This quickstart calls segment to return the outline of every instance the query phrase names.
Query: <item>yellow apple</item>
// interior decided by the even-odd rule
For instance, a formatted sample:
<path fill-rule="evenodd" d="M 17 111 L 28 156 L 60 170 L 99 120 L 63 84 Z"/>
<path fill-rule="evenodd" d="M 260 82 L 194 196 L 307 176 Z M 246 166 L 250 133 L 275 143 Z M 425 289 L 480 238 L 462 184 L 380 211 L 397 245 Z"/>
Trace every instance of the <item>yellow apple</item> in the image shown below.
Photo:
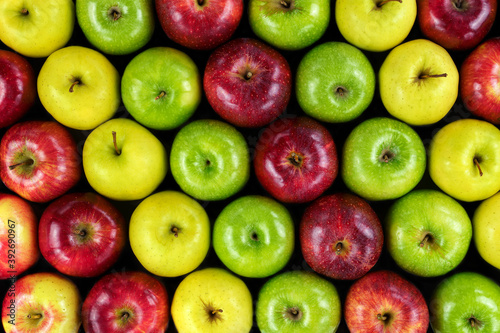
<path fill-rule="evenodd" d="M 481 257 L 487 262 L 500 270 L 500 192 L 481 202 L 475 211 L 472 219 L 473 227 L 473 239 L 476 247 Z"/>

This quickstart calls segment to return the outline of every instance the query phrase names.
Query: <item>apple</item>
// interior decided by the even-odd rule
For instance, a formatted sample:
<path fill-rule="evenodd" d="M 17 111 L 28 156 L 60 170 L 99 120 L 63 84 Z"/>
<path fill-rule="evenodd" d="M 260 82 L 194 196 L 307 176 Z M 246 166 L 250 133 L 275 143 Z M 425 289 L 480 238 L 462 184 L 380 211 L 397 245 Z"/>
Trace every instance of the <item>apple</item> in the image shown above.
<path fill-rule="evenodd" d="M 226 199 L 240 191 L 246 184 L 250 176 L 250 159 L 248 146 L 242 134 L 233 126 L 225 122 L 213 119 L 199 119 L 186 125 L 176 134 L 172 143 L 170 158 L 170 168 L 175 181 L 185 193 L 199 200 L 214 201 Z"/>
<path fill-rule="evenodd" d="M 112 200 L 124 201 L 139 200 L 149 195 L 163 182 L 168 170 L 168 154 L 162 142 L 150 131 L 133 120 L 125 118 L 114 118 L 100 125 L 89 134 L 85 141 L 82 154 L 83 168 L 87 181 L 96 192 Z"/>
<path fill-rule="evenodd" d="M 369 59 L 357 48 L 347 43 L 341 42 L 325 42 L 307 52 L 298 65 L 296 76 L 296 98 L 301 108 L 307 115 L 321 121 L 333 123 L 347 122 L 359 117 L 370 104 L 374 96 L 376 82 L 375 73 Z"/>
<path fill-rule="evenodd" d="M 2 307 L 2 321 L 3 327 L 6 333 L 48 332 L 54 333 L 77 333 L 81 325 L 80 307 L 81 301 L 81 297 L 78 288 L 74 282 L 66 277 L 57 273 L 47 272 L 38 272 L 26 275 L 17 280 L 13 286 L 8 290 L 3 300 Z"/>
<path fill-rule="evenodd" d="M 497 10 L 497 0 L 454 0 L 450 1 L 432 0 L 417 0 L 417 14 L 420 31 L 429 39 L 449 50 L 461 51 L 471 49 L 478 45 L 486 36 L 494 24 Z"/>
<path fill-rule="evenodd" d="M 159 21 L 163 30 L 170 39 L 179 44 L 185 47 L 196 50 L 209 50 L 214 48 L 229 40 L 232 36 L 238 27 L 242 17 L 245 5 L 243 0 L 155 0 L 156 10 Z"/>
<path fill-rule="evenodd" d="M 303 203 L 311 201 L 317 198 L 322 194 L 333 184 L 338 172 L 338 160 L 336 146 L 330 133 L 321 123 L 308 117 L 295 117 L 293 118 L 281 118 L 272 123 L 262 130 L 255 149 L 254 166 L 256 177 L 263 188 L 275 198 L 284 203 Z"/>
<path fill-rule="evenodd" d="M 65 46 L 72 37 L 75 23 L 75 5 L 73 0 L 11 0 L 0 3 L 0 40 L 7 46 L 11 48 L 15 51 L 27 57 L 38 58 L 43 58 L 48 56 L 55 51 Z"/>
<path fill-rule="evenodd" d="M 182 332 L 250 332 L 253 322 L 253 311 L 252 296 L 244 281 L 222 268 L 209 267 L 190 273 L 180 282 L 174 294 L 171 306 L 171 315 L 177 330 Z"/>
<path fill-rule="evenodd" d="M 455 199 L 468 202 L 479 201 L 489 198 L 500 190 L 500 130 L 492 124 L 483 120 L 469 118 L 456 120 L 442 127 L 432 138 L 429 148 L 429 164 L 428 168 L 430 177 L 440 189 Z"/>
<path fill-rule="evenodd" d="M 34 104 L 37 96 L 36 83 L 36 76 L 33 68 L 30 62 L 24 57 L 16 53 L 6 50 L 0 50 L 0 91 L 2 92 L 0 95 L 0 128 L 8 127 L 21 120 L 31 108 Z"/>
<path fill-rule="evenodd" d="M 237 38 L 226 43 L 215 50 L 209 57 L 204 71 L 203 86 L 208 101 L 216 113 L 229 123 L 242 127 L 260 127 L 268 124 L 282 114 L 286 108 L 291 97 L 292 83 L 292 76 L 290 67 L 283 55 L 273 48 L 259 40 L 251 38 Z"/>
<path fill-rule="evenodd" d="M 355 280 L 365 275 L 377 263 L 382 251 L 384 239 L 384 233 L 378 216 L 368 203 L 358 196 L 348 193 L 337 193 L 325 196 L 318 199 L 306 208 L 300 222 L 299 231 L 300 243 L 303 256 L 308 265 L 316 272 L 331 278 L 341 280 Z"/>
<path fill-rule="evenodd" d="M 418 126 L 434 124 L 444 118 L 453 106 L 457 99 L 459 86 L 459 73 L 454 61 L 446 49 L 435 43 L 425 39 L 415 39 L 399 45 L 390 51 L 380 67 L 379 74 L 379 86 L 380 96 L 384 106 L 392 116 L 409 124 Z"/>
<path fill-rule="evenodd" d="M 252 31 L 258 38 L 275 47 L 283 50 L 294 51 L 306 48 L 320 39 L 326 31 L 330 22 L 331 0 L 249 0 L 247 9 L 248 13 L 248 20 Z"/>
<path fill-rule="evenodd" d="M 335 332 L 340 324 L 342 314 L 341 299 L 334 284 L 312 272 L 304 271 L 289 271 L 274 276 L 267 280 L 259 291 L 255 310 L 257 325 L 261 332 L 302 332 L 306 333 L 311 332 L 321 333 Z"/>
<path fill-rule="evenodd" d="M 480 255 L 485 261 L 500 270 L 500 245 L 498 241 L 500 234 L 500 219 L 498 219 L 500 212 L 500 192 L 483 201 L 475 208 L 472 219 L 473 237 L 474 244 Z"/>
<path fill-rule="evenodd" d="M 129 0 L 109 1 L 87 0 L 78 0 L 76 3 L 76 16 L 78 24 L 87 40 L 95 47 L 102 52 L 111 55 L 126 55 L 134 52 L 140 49 L 147 44 L 153 35 L 155 24 L 154 0 Z"/>
<path fill-rule="evenodd" d="M 156 275 L 164 277 L 176 277 L 189 273 L 198 267 L 204 260 L 210 247 L 211 227 L 209 218 L 204 208 L 195 200 L 182 192 L 174 191 L 160 191 L 146 198 L 135 208 L 130 219 L 129 230 L 129 238 L 132 251 L 141 264 L 150 272 Z"/>
<path fill-rule="evenodd" d="M 186 122 L 195 112 L 202 98 L 202 89 L 200 75 L 197 65 L 186 53 L 173 48 L 160 46 L 150 48 L 136 55 L 127 65 L 124 71 L 121 82 L 121 94 L 124 106 L 137 122 L 149 128 L 160 130 L 171 130 Z"/>
<path fill-rule="evenodd" d="M 500 313 L 498 310 L 498 304 L 500 304 L 500 287 L 497 282 L 482 274 L 475 272 L 465 271 L 451 275 L 440 282 L 435 289 L 429 301 L 430 319 L 430 323 L 433 331 L 437 333 L 454 332 L 496 332 L 500 331 Z"/>
<path fill-rule="evenodd" d="M 262 278 L 270 276 L 278 272 L 288 263 L 294 252 L 295 240 L 295 226 L 291 215 L 286 207 L 273 199 L 258 195 L 246 195 L 235 200 L 225 206 L 216 219 L 213 228 L 213 247 L 217 256 L 227 268 L 240 276 L 254 278 Z"/>
<path fill-rule="evenodd" d="M 62 195 L 72 188 L 80 181 L 82 173 L 81 161 L 74 138 L 70 132 L 62 125 L 54 121 L 33 120 L 16 123 L 7 130 L 0 141 L 0 177 L 7 188 L 13 191 L 23 198 L 33 202 L 42 203 L 48 202 Z"/>
<path fill-rule="evenodd" d="M 347 293 L 344 306 L 344 318 L 351 333 L 363 332 L 384 333 L 406 332 L 419 333 L 427 332 L 429 324 L 429 311 L 425 300 L 420 290 L 412 283 L 397 273 L 387 270 L 372 271 L 353 283 Z"/>
<path fill-rule="evenodd" d="M 468 251 L 472 236 L 472 224 L 467 212 L 461 204 L 449 196 L 437 190 L 429 189 L 421 189 L 412 191 L 394 202 L 389 209 L 386 216 L 384 226 L 386 243 L 388 251 L 398 266 L 408 272 L 418 276 L 429 277 L 441 276 L 456 268 L 463 260 Z"/>
<path fill-rule="evenodd" d="M 17 276 L 22 274 L 32 267 L 38 262 L 40 255 L 40 251 L 38 245 L 38 218 L 34 209 L 29 202 L 16 195 L 7 193 L 0 193 L 0 280 L 10 279 L 11 283 L 15 282 Z"/>
<path fill-rule="evenodd" d="M 472 114 L 497 125 L 500 125 L 500 98 L 498 92 L 500 89 L 500 75 L 498 71 L 500 64 L 500 37 L 493 37 L 482 43 L 469 53 L 462 63 L 460 70 L 460 84 L 459 82 L 460 96 L 464 105 Z"/>
<path fill-rule="evenodd" d="M 374 52 L 381 52 L 389 50 L 400 44 L 407 38 L 413 27 L 417 16 L 417 5 L 416 0 L 337 0 L 335 3 L 335 21 L 340 32 L 347 42 L 363 50 Z"/>
<path fill-rule="evenodd" d="M 100 52 L 81 46 L 75 45 L 65 47 L 54 52 L 47 58 L 40 70 L 37 81 L 37 86 L 39 98 L 43 106 L 54 119 L 67 127 L 79 130 L 91 130 L 113 117 L 121 103 L 120 92 L 120 75 L 112 63 Z"/>
<path fill-rule="evenodd" d="M 373 117 L 362 121 L 348 134 L 343 147 L 341 166 L 341 176 L 348 189 L 367 200 L 373 201 L 390 200 L 398 198 L 409 192 L 419 183 L 423 176 L 426 168 L 426 151 L 422 141 L 417 132 L 410 126 L 398 120 L 385 117 Z"/>
<path fill-rule="evenodd" d="M 92 286 L 83 303 L 81 312 L 83 328 L 86 333 L 95 333 L 99 332 L 114 333 L 127 332 L 131 333 L 148 332 L 165 332 L 169 322 L 169 307 L 167 290 L 161 281 L 142 271 L 126 271 L 107 274 L 101 278 Z"/>

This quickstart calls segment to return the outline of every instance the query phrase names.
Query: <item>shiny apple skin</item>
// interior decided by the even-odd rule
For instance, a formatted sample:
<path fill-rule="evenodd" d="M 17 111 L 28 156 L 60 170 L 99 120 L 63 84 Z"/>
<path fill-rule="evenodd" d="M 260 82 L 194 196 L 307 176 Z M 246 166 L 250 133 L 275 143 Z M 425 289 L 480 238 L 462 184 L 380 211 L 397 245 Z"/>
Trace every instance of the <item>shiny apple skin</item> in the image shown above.
<path fill-rule="evenodd" d="M 251 38 L 238 38 L 219 47 L 210 55 L 204 72 L 203 85 L 206 96 L 213 109 L 225 120 L 237 126 L 244 127 L 258 127 L 265 126 L 282 114 L 287 106 L 290 99 L 292 87 L 292 76 L 290 67 L 287 61 L 277 50 L 258 40 Z"/>
<path fill-rule="evenodd" d="M 82 307 L 82 324 L 86 333 L 131 333 L 154 332 L 165 332 L 168 326 L 169 318 L 169 307 L 168 296 L 165 286 L 158 280 L 145 272 L 137 271 L 109 273 L 96 282 L 85 298 Z M 121 318 L 125 311 L 129 314 L 128 320 L 122 321 Z"/>
<path fill-rule="evenodd" d="M 418 10 L 417 15 L 421 32 L 430 39 L 449 50 L 468 50 L 478 45 L 486 36 L 490 30 L 495 20 L 497 9 L 497 0 L 417 0 L 417 6 Z M 460 2 L 462 3 L 459 9 L 456 4 Z"/>
<path fill-rule="evenodd" d="M 66 194 L 54 201 L 44 210 L 39 222 L 38 241 L 42 255 L 50 264 L 63 274 L 79 277 L 94 277 L 103 273 L 117 261 L 126 243 L 127 227 L 121 212 L 102 196 L 92 192 L 72 193 Z M 83 231 L 85 236 L 79 235 Z"/>
<path fill-rule="evenodd" d="M 29 110 L 33 106 L 37 96 L 36 85 L 36 77 L 33 68 L 27 59 L 16 53 L 6 50 L 0 50 L 0 128 L 8 127 L 21 119 Z"/>
<path fill-rule="evenodd" d="M 332 185 L 338 173 L 338 159 L 336 146 L 330 133 L 322 124 L 308 117 L 295 117 L 293 118 L 280 118 L 262 130 L 255 149 L 254 168 L 257 179 L 265 190 L 278 200 L 284 203 L 303 203 L 311 201 L 317 198 Z M 295 160 L 294 155 L 301 163 L 293 164 L 291 160 Z"/>
<path fill-rule="evenodd" d="M 486 120 L 494 124 L 500 124 L 500 37 L 495 37 L 487 40 L 474 49 L 466 58 L 462 64 L 460 71 L 460 94 L 465 107 L 473 114 Z"/>

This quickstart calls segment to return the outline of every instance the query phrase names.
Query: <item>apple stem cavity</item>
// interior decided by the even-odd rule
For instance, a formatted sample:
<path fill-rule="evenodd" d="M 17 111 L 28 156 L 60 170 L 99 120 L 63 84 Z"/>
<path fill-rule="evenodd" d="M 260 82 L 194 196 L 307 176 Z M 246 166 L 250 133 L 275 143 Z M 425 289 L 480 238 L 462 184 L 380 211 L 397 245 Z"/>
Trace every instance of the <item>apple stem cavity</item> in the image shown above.
<path fill-rule="evenodd" d="M 335 247 L 335 253 L 338 255 L 342 254 L 344 246 L 343 248 L 343 246 L 342 242 L 338 242 Z"/>
<path fill-rule="evenodd" d="M 296 306 L 286 309 L 285 314 L 286 317 L 292 321 L 298 321 L 302 318 L 303 314 L 303 312 L 297 307 Z"/>
<path fill-rule="evenodd" d="M 471 328 L 478 329 L 482 326 L 482 322 L 479 320 L 473 315 L 471 315 L 469 319 L 469 323 L 471 327 Z"/>
<path fill-rule="evenodd" d="M 247 80 L 247 81 L 251 79 L 253 75 L 254 74 L 250 71 L 247 71 L 244 76 L 245 80 Z"/>
<path fill-rule="evenodd" d="M 303 162 L 303 156 L 300 154 L 296 152 L 291 152 L 287 158 L 287 159 L 294 167 L 299 168 L 302 166 Z"/>
<path fill-rule="evenodd" d="M 117 155 L 121 155 L 121 152 L 118 147 L 117 143 L 116 132 L 114 131 L 112 131 L 113 142 L 115 151 Z"/>
<path fill-rule="evenodd" d="M 109 16 L 111 20 L 116 21 L 122 17 L 122 15 L 120 9 L 116 6 L 112 6 L 108 11 L 108 16 Z"/>
<path fill-rule="evenodd" d="M 171 232 L 175 235 L 173 236 L 177 238 L 179 233 L 179 229 L 175 226 L 174 225 L 171 229 Z"/>
<path fill-rule="evenodd" d="M 33 320 L 38 320 L 42 318 L 42 314 L 38 313 L 34 313 L 36 314 L 29 314 L 28 313 L 27 318 Z"/>
<path fill-rule="evenodd" d="M 390 2 L 397 2 L 402 3 L 402 0 L 383 0 L 385 1 L 380 1 L 382 2 L 377 3 L 377 7 L 379 7 L 379 8 L 386 4 Z"/>
<path fill-rule="evenodd" d="M 29 13 L 28 9 L 24 8 L 22 8 L 20 13 L 25 16 L 29 14 Z"/>
<path fill-rule="evenodd" d="M 159 95 L 155 97 L 155 101 L 156 100 L 163 98 L 165 95 L 166 97 L 166 93 L 165 91 L 161 91 Z"/>
<path fill-rule="evenodd" d="M 281 0 L 280 3 L 282 7 L 287 8 L 287 9 L 291 7 L 291 5 L 290 1 L 285 0 Z"/>
<path fill-rule="evenodd" d="M 477 168 L 479 172 L 480 177 L 484 175 L 483 174 L 482 170 L 480 166 L 480 163 L 479 158 L 474 158 L 473 161 Z"/>
<path fill-rule="evenodd" d="M 221 315 L 223 313 L 223 309 L 218 308 L 209 303 L 204 302 L 200 296 L 200 301 L 201 301 L 205 310 L 208 315 L 208 321 L 211 322 L 222 321 L 223 319 Z"/>
<path fill-rule="evenodd" d="M 377 319 L 384 322 L 385 323 L 387 323 L 390 319 L 390 315 L 386 314 L 379 314 L 381 313 L 377 314 Z"/>
<path fill-rule="evenodd" d="M 20 166 L 25 166 L 23 165 L 30 166 L 34 164 L 34 160 L 32 159 L 28 159 L 18 163 L 9 166 L 9 170 L 12 170 Z"/>
<path fill-rule="evenodd" d="M 384 148 L 381 153 L 379 159 L 380 162 L 387 163 L 394 159 L 395 155 L 390 149 L 386 148 Z"/>

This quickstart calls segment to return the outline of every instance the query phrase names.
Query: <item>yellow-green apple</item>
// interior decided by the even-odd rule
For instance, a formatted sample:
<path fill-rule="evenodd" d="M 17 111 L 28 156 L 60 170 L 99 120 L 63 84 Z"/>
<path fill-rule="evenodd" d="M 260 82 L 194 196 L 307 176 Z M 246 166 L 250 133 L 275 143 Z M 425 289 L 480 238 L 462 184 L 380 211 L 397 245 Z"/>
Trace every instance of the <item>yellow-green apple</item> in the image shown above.
<path fill-rule="evenodd" d="M 129 200 L 140 200 L 151 194 L 163 181 L 168 171 L 168 155 L 163 143 L 150 131 L 133 120 L 125 118 L 114 118 L 98 126 L 86 138 L 82 151 L 83 167 L 86 178 L 92 188 L 100 194 L 111 199 L 124 201 Z"/>
<path fill-rule="evenodd" d="M 204 260 L 210 247 L 211 231 L 210 220 L 204 208 L 195 200 L 182 192 L 174 191 L 160 191 L 146 198 L 136 207 L 131 216 L 129 227 L 129 235 L 130 245 L 134 254 L 141 264 L 150 272 L 156 275 L 166 277 L 176 277 L 189 273 L 198 267 Z"/>
<path fill-rule="evenodd" d="M 459 73 L 454 61 L 448 51 L 439 45 L 426 39 L 415 39 L 399 45 L 390 51 L 380 67 L 379 74 L 379 86 L 380 96 L 384 106 L 391 115 L 411 125 L 427 125 L 436 123 L 443 118 L 450 111 L 457 99 L 459 86 Z"/>
<path fill-rule="evenodd" d="M 500 220 L 498 217 L 500 214 L 500 192 L 481 202 L 476 208 L 472 217 L 473 235 L 473 241 L 480 255 L 485 261 L 500 270 L 500 244 L 498 240 L 500 236 Z"/>

